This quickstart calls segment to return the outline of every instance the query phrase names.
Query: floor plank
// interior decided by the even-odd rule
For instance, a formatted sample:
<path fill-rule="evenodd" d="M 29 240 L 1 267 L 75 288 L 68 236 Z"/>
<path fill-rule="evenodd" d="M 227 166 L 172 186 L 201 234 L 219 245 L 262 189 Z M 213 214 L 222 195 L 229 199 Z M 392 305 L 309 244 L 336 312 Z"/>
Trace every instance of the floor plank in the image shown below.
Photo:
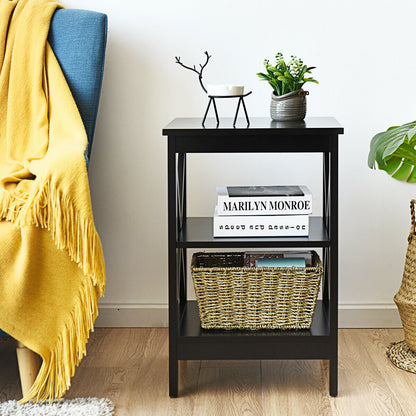
<path fill-rule="evenodd" d="M 361 331 L 354 331 L 352 335 L 360 342 L 366 345 L 373 363 L 383 376 L 390 390 L 400 405 L 406 415 L 412 415 L 416 414 L 416 375 L 400 369 L 391 363 L 386 354 L 386 348 L 390 343 L 403 340 L 404 338 L 403 329 L 393 330 L 380 329 L 374 330 L 368 333 Z"/>
<path fill-rule="evenodd" d="M 332 414 L 331 407 L 328 397 L 328 384 L 327 379 L 324 374 L 328 371 L 328 366 L 325 366 L 323 361 L 310 360 L 306 361 L 301 360 L 279 361 L 274 360 L 272 361 L 262 361 L 262 377 L 263 405 L 264 415 L 277 416 L 283 415 L 288 416 L 296 416 L 313 415 L 326 416 Z"/>
<path fill-rule="evenodd" d="M 136 356 L 131 355 L 131 348 L 124 344 L 122 349 L 126 354 L 123 361 L 123 354 L 118 354 L 119 359 L 112 362 L 119 366 L 123 365 L 122 370 L 123 384 L 122 388 L 116 389 L 110 394 L 106 396 L 118 404 L 118 415 L 178 415 L 189 416 L 193 415 L 193 398 L 196 392 L 200 362 L 181 363 L 180 370 L 180 381 L 183 397 L 175 400 L 168 397 L 168 329 L 152 329 L 135 330 L 138 335 L 136 341 Z"/>
<path fill-rule="evenodd" d="M 99 328 L 91 336 L 87 350 L 88 354 L 80 364 L 66 397 L 108 397 L 115 403 L 117 416 L 235 416 L 319 416 L 387 416 L 416 415 L 416 374 L 408 373 L 393 366 L 385 355 L 386 346 L 391 342 L 403 339 L 403 331 L 395 329 L 343 329 L 339 331 L 339 397 L 331 398 L 328 393 L 328 361 L 277 361 L 240 360 L 230 361 L 181 361 L 179 367 L 180 380 L 179 385 L 180 398 L 172 399 L 168 397 L 168 330 L 163 328 Z M 0 339 L 0 401 L 20 398 L 21 394 L 15 352 L 15 343 L 11 340 Z"/>
<path fill-rule="evenodd" d="M 261 386 L 260 363 L 258 362 L 257 366 L 237 366 L 227 365 L 219 367 L 201 367 L 198 383 L 198 393 L 196 396 L 194 414 L 200 416 L 262 416 L 262 397 Z"/>
<path fill-rule="evenodd" d="M 365 415 L 402 416 L 407 415 L 393 394 L 385 380 L 384 369 L 379 370 L 374 364 L 370 353 L 371 335 L 374 331 L 350 329 L 340 331 L 339 340 L 339 394 L 337 398 L 330 398 L 330 402 L 333 410 L 333 415 L 352 416 L 359 414 Z M 356 335 L 360 332 L 366 333 L 365 342 Z"/>

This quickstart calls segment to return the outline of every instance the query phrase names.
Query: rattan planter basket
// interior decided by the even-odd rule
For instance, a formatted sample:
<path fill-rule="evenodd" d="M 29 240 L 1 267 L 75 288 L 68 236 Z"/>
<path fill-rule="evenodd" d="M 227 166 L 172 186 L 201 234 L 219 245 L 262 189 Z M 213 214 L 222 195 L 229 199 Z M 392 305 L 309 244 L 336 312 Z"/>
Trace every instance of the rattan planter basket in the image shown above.
<path fill-rule="evenodd" d="M 317 253 L 312 251 L 312 267 L 295 268 L 281 267 L 244 267 L 244 253 L 195 253 L 192 258 L 191 271 L 198 303 L 201 325 L 205 329 L 308 329 L 311 325 L 322 274 L 322 265 Z"/>
<path fill-rule="evenodd" d="M 415 230 L 416 226 L 415 215 L 415 200 L 411 200 L 410 204 L 411 218 L 411 227 L 408 239 L 408 245 L 402 281 L 400 288 L 394 298 L 394 299 L 399 311 L 403 327 L 406 342 L 409 348 L 414 352 L 416 352 L 416 234 Z"/>

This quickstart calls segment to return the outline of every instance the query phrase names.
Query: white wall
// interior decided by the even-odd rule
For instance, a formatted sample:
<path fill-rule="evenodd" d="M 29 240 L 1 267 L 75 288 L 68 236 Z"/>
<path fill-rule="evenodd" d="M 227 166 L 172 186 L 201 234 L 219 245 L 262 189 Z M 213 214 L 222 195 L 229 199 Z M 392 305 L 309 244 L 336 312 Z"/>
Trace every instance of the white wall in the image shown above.
<path fill-rule="evenodd" d="M 370 170 L 367 166 L 369 143 L 373 135 L 391 125 L 397 125 L 414 119 L 416 58 L 414 52 L 416 2 L 409 0 L 330 1 L 222 0 L 199 1 L 195 0 L 124 1 L 104 0 L 63 0 L 65 7 L 96 10 L 108 14 L 109 28 L 104 82 L 90 169 L 91 188 L 97 226 L 102 238 L 106 258 L 108 283 L 98 325 L 167 325 L 167 253 L 166 138 L 161 135 L 162 127 L 175 117 L 202 117 L 207 101 L 194 74 L 179 67 L 173 60 L 178 54 L 186 64 L 203 63 L 205 49 L 213 55 L 204 73 L 205 83 L 242 83 L 254 93 L 246 99 L 249 116 L 267 116 L 271 88 L 258 80 L 255 73 L 262 70 L 264 57 L 272 59 L 277 51 L 302 57 L 306 64 L 317 66 L 314 75 L 321 84 L 308 86 L 308 116 L 335 116 L 346 129 L 340 140 L 340 282 L 341 324 L 345 326 L 391 326 L 399 323 L 392 298 L 399 286 L 403 269 L 409 224 L 409 200 L 416 195 L 416 186 L 393 180 L 383 172 Z M 193 196 L 189 205 L 189 215 L 211 215 L 215 201 L 215 186 L 229 184 L 306 183 L 316 197 L 316 214 L 321 211 L 320 157 L 293 156 L 283 159 L 276 155 L 214 156 L 193 156 L 189 158 L 189 189 Z M 232 116 L 234 108 L 232 104 L 219 106 L 220 115 Z"/>

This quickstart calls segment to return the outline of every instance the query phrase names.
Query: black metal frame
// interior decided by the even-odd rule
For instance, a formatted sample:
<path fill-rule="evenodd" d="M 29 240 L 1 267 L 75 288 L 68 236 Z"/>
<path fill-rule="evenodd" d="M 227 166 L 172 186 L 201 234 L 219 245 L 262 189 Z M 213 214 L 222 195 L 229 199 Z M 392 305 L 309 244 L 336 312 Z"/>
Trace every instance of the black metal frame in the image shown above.
<path fill-rule="evenodd" d="M 201 128 L 198 119 L 176 119 L 162 131 L 168 137 L 168 208 L 169 296 L 169 396 L 178 397 L 178 360 L 237 359 L 329 359 L 329 391 L 331 396 L 336 396 L 338 389 L 338 135 L 344 133 L 342 128 L 333 118 L 322 119 L 321 127 L 312 127 L 311 123 L 271 124 L 269 120 L 253 120 L 255 128 L 230 128 L 231 119 L 226 127 Z M 317 152 L 323 154 L 323 217 L 312 217 L 310 235 L 306 237 L 278 238 L 212 238 L 212 218 L 188 218 L 186 211 L 186 153 L 217 153 L 221 152 L 233 153 L 252 152 Z M 187 300 L 186 287 L 187 274 L 186 265 L 186 250 L 192 248 L 244 248 L 249 247 L 317 247 L 323 249 L 323 300 L 318 302 L 311 329 L 299 331 L 206 331 L 201 329 L 196 302 Z"/>
<path fill-rule="evenodd" d="M 215 99 L 218 98 L 239 98 L 233 122 L 233 127 L 235 127 L 237 120 L 240 104 L 242 104 L 244 111 L 247 123 L 247 127 L 248 125 L 249 127 L 250 123 L 246 108 L 244 101 L 244 98 L 252 93 L 252 91 L 242 95 L 222 96 L 218 96 L 208 95 L 209 99 L 208 105 L 203 118 L 202 122 L 202 126 L 205 126 L 205 123 L 211 103 L 213 103 L 216 118 L 217 126 L 218 126 L 220 122 L 216 105 Z"/>

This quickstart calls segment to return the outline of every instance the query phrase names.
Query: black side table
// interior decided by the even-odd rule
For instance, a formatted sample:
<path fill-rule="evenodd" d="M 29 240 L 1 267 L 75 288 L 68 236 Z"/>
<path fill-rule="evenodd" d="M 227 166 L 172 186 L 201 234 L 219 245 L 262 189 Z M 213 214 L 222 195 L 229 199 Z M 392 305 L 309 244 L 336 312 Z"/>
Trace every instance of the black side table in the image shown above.
<path fill-rule="evenodd" d="M 283 359 L 329 359 L 329 391 L 331 396 L 337 396 L 338 358 L 338 135 L 343 133 L 343 129 L 333 117 L 307 118 L 304 122 L 274 122 L 267 118 L 252 118 L 250 126 L 243 122 L 240 127 L 233 127 L 233 119 L 222 119 L 218 127 L 215 119 L 208 119 L 202 128 L 200 118 L 183 118 L 175 119 L 163 129 L 163 135 L 168 136 L 168 234 L 169 276 L 169 393 L 171 397 L 178 397 L 178 360 Z M 281 153 L 289 152 L 322 153 L 323 215 L 310 218 L 309 237 L 213 238 L 212 217 L 186 217 L 186 153 L 243 153 L 268 152 Z M 220 248 L 244 249 L 249 247 L 258 248 L 322 248 L 324 269 L 322 301 L 318 301 L 310 330 L 226 331 L 201 330 L 197 303 L 187 299 L 186 287 L 187 273 L 187 249 Z M 305 170 L 305 179 L 309 173 Z"/>

